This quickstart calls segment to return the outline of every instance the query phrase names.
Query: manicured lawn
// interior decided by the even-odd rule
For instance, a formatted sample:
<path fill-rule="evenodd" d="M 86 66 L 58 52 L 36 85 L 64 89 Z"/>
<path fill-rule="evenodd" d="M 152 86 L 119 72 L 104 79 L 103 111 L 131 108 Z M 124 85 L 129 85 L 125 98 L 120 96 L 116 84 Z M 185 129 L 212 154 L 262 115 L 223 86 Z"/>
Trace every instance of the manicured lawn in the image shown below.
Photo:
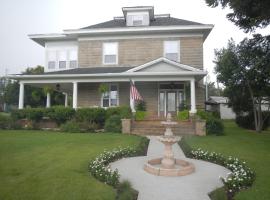
<path fill-rule="evenodd" d="M 270 163 L 270 131 L 266 131 L 259 134 L 252 131 L 245 130 L 236 126 L 235 123 L 227 121 L 225 124 L 225 136 L 218 136 L 196 137 L 191 137 L 187 139 L 188 144 L 195 148 L 199 147 L 206 150 L 215 151 L 229 156 L 230 155 L 237 157 L 246 162 L 256 173 L 256 179 L 253 187 L 245 191 L 240 192 L 235 199 L 238 200 L 270 200 L 270 169 L 269 171 Z"/>
<path fill-rule="evenodd" d="M 127 136 L 119 134 L 73 134 L 37 131 L 0 131 L 0 199 L 7 200 L 60 200 L 80 200 L 91 199 L 100 200 L 106 199 L 110 200 L 115 199 L 116 192 L 113 188 L 98 181 L 89 175 L 88 170 L 88 161 L 93 158 L 105 149 L 110 149 L 120 146 L 137 145 L 139 141 L 139 137 L 133 136 Z"/>

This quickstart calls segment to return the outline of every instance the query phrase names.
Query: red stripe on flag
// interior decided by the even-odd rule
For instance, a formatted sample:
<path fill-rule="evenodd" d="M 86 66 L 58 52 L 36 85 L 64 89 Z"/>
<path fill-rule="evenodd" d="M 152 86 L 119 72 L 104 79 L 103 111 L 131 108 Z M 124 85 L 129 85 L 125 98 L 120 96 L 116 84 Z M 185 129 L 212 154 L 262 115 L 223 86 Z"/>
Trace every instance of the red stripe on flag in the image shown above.
<path fill-rule="evenodd" d="M 130 95 L 133 100 L 143 100 L 143 99 L 139 92 L 133 83 L 132 85 L 131 83 L 130 90 Z"/>

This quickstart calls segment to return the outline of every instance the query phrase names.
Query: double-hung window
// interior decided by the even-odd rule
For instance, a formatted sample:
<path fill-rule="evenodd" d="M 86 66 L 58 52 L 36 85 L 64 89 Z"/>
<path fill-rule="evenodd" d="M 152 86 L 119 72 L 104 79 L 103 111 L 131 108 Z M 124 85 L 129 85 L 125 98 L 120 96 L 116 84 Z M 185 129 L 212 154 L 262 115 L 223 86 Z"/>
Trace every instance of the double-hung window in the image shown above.
<path fill-rule="evenodd" d="M 117 64 L 118 62 L 118 43 L 116 42 L 109 42 L 107 43 L 103 43 L 103 64 L 106 65 L 110 65 Z"/>
<path fill-rule="evenodd" d="M 171 60 L 178 62 L 180 62 L 180 41 L 164 41 L 164 57 Z"/>
<path fill-rule="evenodd" d="M 56 51 L 48 51 L 48 56 L 47 54 L 48 62 L 48 69 L 50 70 L 55 69 L 56 63 Z"/>
<path fill-rule="evenodd" d="M 59 51 L 59 69 L 65 69 L 66 68 L 67 56 L 67 52 L 65 51 Z"/>
<path fill-rule="evenodd" d="M 102 96 L 102 107 L 111 107 L 118 106 L 118 85 L 116 84 L 108 84 L 108 88 L 109 88 L 108 92 L 104 93 Z"/>
<path fill-rule="evenodd" d="M 75 50 L 71 50 L 69 53 L 69 68 L 76 68 L 77 66 L 77 51 Z"/>

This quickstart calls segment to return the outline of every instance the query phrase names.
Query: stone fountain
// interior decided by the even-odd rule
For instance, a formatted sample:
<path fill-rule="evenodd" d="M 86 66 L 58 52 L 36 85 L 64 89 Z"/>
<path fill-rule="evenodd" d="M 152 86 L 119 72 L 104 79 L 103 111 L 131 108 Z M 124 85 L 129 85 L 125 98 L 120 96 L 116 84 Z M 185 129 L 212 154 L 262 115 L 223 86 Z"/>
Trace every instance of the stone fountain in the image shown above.
<path fill-rule="evenodd" d="M 164 135 L 162 136 L 157 137 L 157 139 L 165 145 L 165 148 L 163 158 L 157 158 L 149 160 L 147 162 L 144 166 L 144 170 L 149 173 L 154 175 L 161 176 L 182 176 L 187 175 L 194 172 L 195 168 L 193 164 L 187 161 L 180 159 L 175 159 L 173 154 L 172 145 L 181 140 L 181 136 L 174 136 L 172 130 L 172 126 L 173 126 L 178 123 L 171 120 L 171 115 L 169 112 L 167 115 L 167 120 L 161 122 L 166 128 Z"/>

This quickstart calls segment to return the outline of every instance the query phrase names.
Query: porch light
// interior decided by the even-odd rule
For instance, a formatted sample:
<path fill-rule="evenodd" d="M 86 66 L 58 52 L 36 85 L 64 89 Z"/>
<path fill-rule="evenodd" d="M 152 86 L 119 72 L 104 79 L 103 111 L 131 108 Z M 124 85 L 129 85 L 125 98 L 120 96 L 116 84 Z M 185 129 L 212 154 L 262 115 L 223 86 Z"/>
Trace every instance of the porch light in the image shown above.
<path fill-rule="evenodd" d="M 56 84 L 56 90 L 59 91 L 60 91 L 60 84 Z"/>

